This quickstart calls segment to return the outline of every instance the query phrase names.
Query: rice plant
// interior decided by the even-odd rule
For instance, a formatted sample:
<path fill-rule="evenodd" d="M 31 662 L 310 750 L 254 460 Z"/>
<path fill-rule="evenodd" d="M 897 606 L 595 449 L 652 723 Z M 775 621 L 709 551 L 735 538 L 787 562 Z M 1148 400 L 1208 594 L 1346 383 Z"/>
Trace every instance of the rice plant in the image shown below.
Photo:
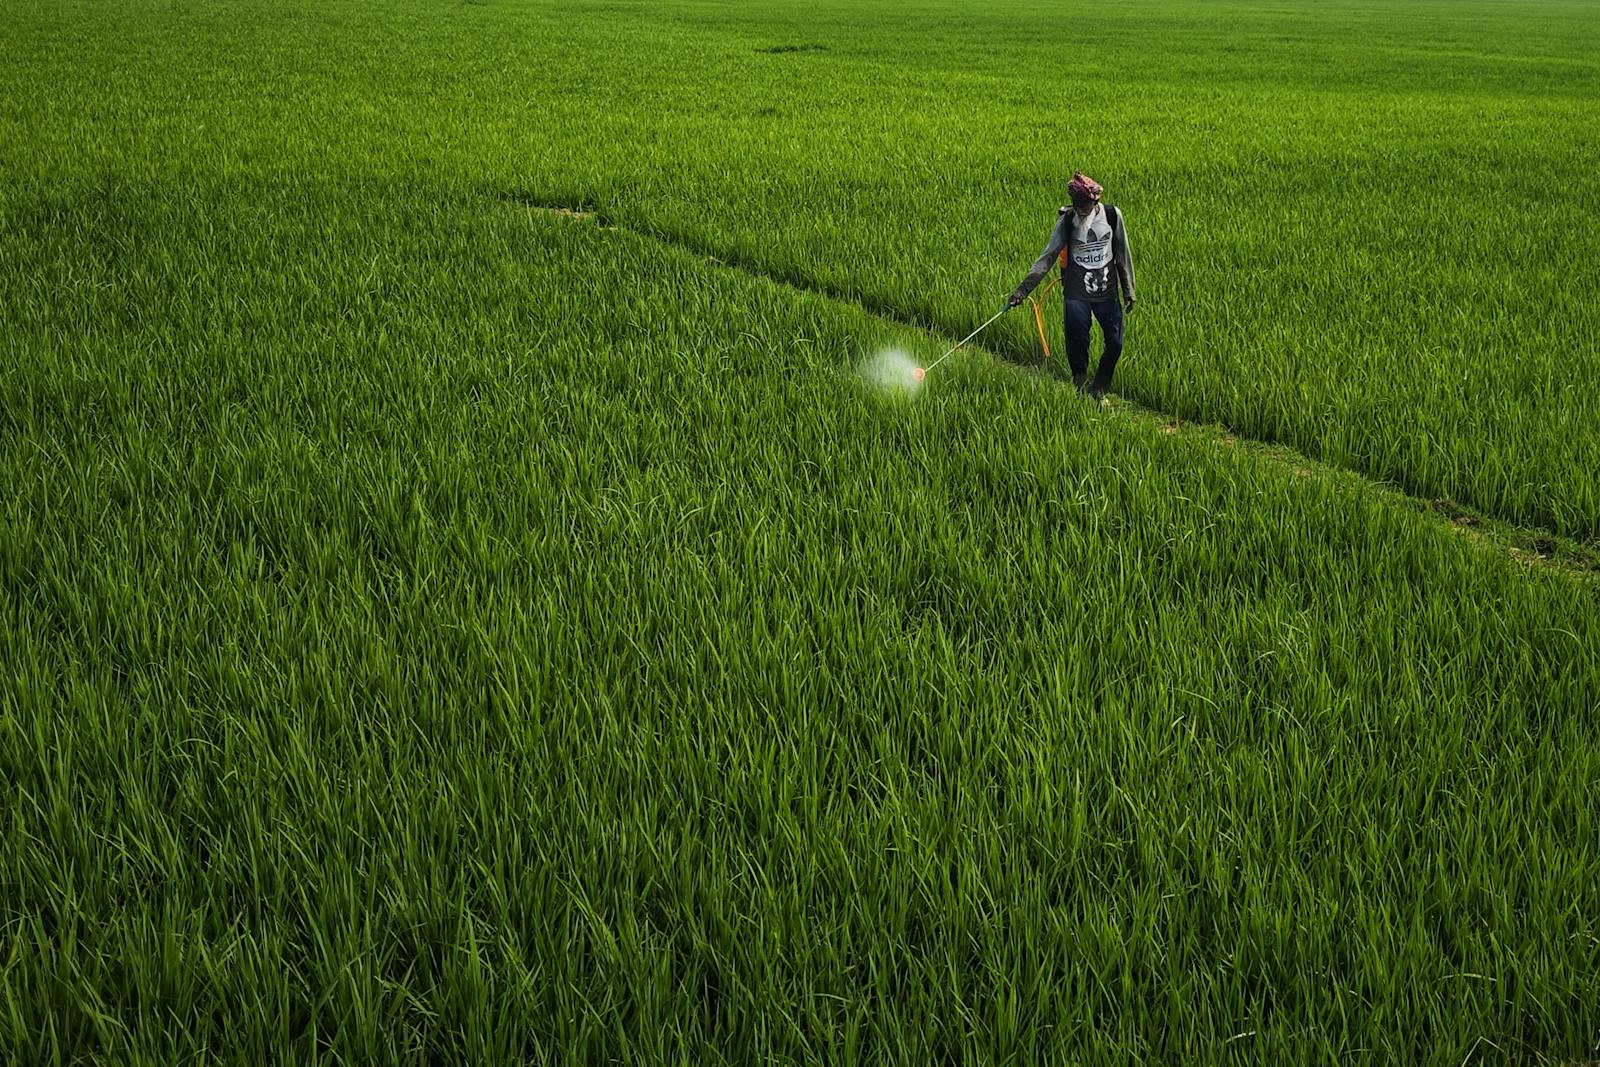
<path fill-rule="evenodd" d="M 24 3 L 0 18 L 0 639 L 0 1059 L 8 1062 L 1583 1063 L 1600 1054 L 1600 588 L 1588 563 L 1596 536 L 1593 234 L 1572 219 L 1593 197 L 1594 12 L 1584 4 L 1204 5 L 1152 0 L 1095 14 L 983 5 L 488 3 Z M 1039 364 L 1031 320 L 1008 316 L 911 391 L 880 391 L 857 372 L 887 349 L 925 366 L 990 314 L 1042 242 L 1070 166 L 1100 171 L 1130 221 L 1142 288 L 1115 406 L 1092 409 Z"/>

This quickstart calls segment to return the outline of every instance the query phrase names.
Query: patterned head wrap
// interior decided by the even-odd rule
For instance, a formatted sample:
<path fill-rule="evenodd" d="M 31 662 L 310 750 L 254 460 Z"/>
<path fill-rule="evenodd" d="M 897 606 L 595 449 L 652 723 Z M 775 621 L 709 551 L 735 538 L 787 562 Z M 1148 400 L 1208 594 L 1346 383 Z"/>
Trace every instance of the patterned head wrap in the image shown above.
<path fill-rule="evenodd" d="M 1092 202 L 1099 202 L 1103 193 L 1103 188 L 1098 182 L 1079 171 L 1075 171 L 1073 177 L 1068 184 L 1068 194 L 1075 201 L 1086 199 Z"/>

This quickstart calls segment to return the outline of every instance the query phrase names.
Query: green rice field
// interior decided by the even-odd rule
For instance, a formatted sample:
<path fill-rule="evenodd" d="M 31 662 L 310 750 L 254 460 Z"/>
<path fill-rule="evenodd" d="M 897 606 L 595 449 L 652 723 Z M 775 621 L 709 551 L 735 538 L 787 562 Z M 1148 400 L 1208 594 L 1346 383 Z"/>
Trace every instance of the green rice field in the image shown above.
<path fill-rule="evenodd" d="M 0 36 L 0 1064 L 56 1064 L 1595 1064 L 1600 1058 L 1600 0 L 1136 0 L 1105 6 L 965 0 L 668 0 L 4 0 Z M 1043 246 L 1075 168 L 1096 176 L 1126 219 L 1139 288 L 1110 405 L 1096 408 L 1063 380 L 1059 297 L 1047 299 L 1048 361 L 1027 311 L 1006 316 L 905 393 L 873 389 L 859 370 L 888 348 L 927 365 L 995 312 Z"/>

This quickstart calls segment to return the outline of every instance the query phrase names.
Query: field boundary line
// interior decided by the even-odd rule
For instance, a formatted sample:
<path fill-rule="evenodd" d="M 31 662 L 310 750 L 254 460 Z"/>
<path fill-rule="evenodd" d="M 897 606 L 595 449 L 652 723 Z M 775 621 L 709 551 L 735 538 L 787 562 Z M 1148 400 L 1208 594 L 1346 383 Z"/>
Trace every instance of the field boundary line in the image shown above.
<path fill-rule="evenodd" d="M 1496 549 L 1521 564 L 1591 581 L 1600 579 L 1600 547 L 1541 527 L 1514 523 L 1445 498 L 1429 498 L 1411 492 L 1398 483 L 1375 478 L 1361 470 L 1315 459 L 1287 443 L 1243 435 L 1220 423 L 1196 423 L 1117 394 L 1108 400 L 1107 410 L 1220 449 L 1242 449 L 1274 467 L 1301 478 L 1320 478 L 1345 490 L 1367 492 L 1386 503 L 1427 516 L 1459 536 Z M 891 305 L 811 279 L 793 270 L 775 270 L 746 260 L 736 254 L 708 250 L 699 243 L 674 234 L 620 224 L 594 204 L 582 199 L 543 198 L 521 191 L 495 194 L 503 203 L 550 218 L 645 239 L 705 261 L 707 265 L 736 272 L 807 295 L 842 303 L 897 327 L 914 330 L 948 343 L 955 334 L 937 323 L 920 320 Z M 968 344 L 967 349 L 987 352 L 1012 368 L 1061 389 L 1068 384 L 1044 367 L 1021 363 L 980 344 Z"/>

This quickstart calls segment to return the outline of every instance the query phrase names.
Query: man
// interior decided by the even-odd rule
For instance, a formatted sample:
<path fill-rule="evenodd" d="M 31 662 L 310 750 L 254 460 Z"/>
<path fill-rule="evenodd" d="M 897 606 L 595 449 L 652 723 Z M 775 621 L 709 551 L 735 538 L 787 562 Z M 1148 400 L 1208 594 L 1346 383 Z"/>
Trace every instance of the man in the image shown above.
<path fill-rule="evenodd" d="M 1134 269 L 1120 210 L 1101 203 L 1103 186 L 1077 171 L 1067 186 L 1072 208 L 1063 207 L 1046 248 L 1007 302 L 1009 307 L 1019 306 L 1059 258 L 1064 301 L 1064 327 L 1067 355 L 1075 385 L 1101 404 L 1109 386 L 1124 343 L 1124 308 L 1131 310 L 1135 302 Z M 1092 320 L 1099 320 L 1104 341 L 1102 354 L 1094 376 L 1086 385 Z M 1123 305 L 1116 300 L 1119 283 L 1123 293 Z"/>

